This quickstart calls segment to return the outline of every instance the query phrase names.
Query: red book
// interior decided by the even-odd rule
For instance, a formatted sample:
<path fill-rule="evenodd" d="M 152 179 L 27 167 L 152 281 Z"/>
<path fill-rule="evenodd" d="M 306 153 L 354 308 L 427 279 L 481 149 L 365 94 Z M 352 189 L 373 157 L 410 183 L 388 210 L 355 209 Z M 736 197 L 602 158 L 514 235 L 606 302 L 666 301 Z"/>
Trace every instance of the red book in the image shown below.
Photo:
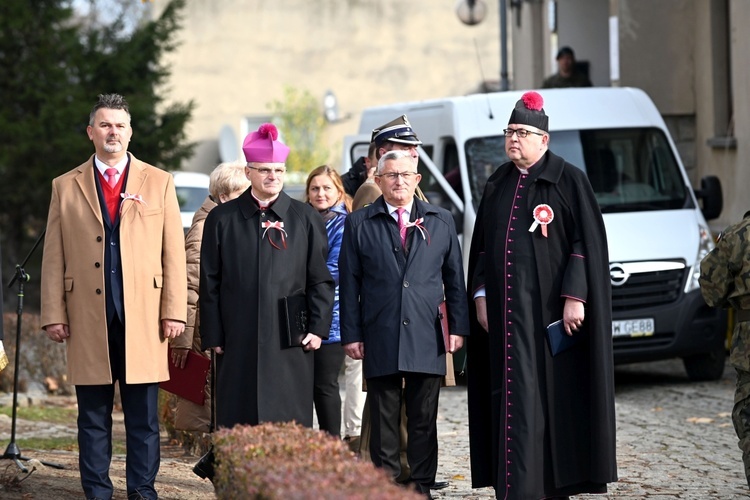
<path fill-rule="evenodd" d="M 441 325 L 442 335 L 446 353 L 448 353 L 450 345 L 449 337 L 450 335 L 448 323 L 448 318 L 447 307 L 444 299 L 440 304 L 438 308 Z"/>
<path fill-rule="evenodd" d="M 205 387 L 207 383 L 210 369 L 210 358 L 206 358 L 195 352 L 189 350 L 184 368 L 178 368 L 171 361 L 171 352 L 172 348 L 170 346 L 169 351 L 169 369 L 170 379 L 160 383 L 160 388 L 190 401 L 199 405 L 203 405 L 205 398 Z"/>

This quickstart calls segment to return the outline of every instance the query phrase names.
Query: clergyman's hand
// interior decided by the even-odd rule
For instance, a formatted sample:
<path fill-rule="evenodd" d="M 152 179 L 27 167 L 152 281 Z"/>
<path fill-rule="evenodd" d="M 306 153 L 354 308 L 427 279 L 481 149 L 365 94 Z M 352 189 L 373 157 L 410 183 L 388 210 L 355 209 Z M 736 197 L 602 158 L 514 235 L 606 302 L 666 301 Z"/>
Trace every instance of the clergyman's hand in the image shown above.
<path fill-rule="evenodd" d="M 322 343 L 322 338 L 312 333 L 308 333 L 302 342 L 303 349 L 307 351 L 311 351 L 319 349 Z"/>
<path fill-rule="evenodd" d="M 488 331 L 487 305 L 485 296 L 481 296 L 474 299 L 477 313 L 477 319 L 481 327 L 486 331 Z"/>
<path fill-rule="evenodd" d="M 582 324 L 585 316 L 584 303 L 578 300 L 570 298 L 566 298 L 563 311 L 563 321 L 565 330 L 568 336 L 572 336 L 574 332 L 578 331 Z"/>
<path fill-rule="evenodd" d="M 65 324 L 50 324 L 52 325 L 47 325 L 44 329 L 50 339 L 56 342 L 61 343 L 71 336 L 70 335 L 69 326 Z"/>

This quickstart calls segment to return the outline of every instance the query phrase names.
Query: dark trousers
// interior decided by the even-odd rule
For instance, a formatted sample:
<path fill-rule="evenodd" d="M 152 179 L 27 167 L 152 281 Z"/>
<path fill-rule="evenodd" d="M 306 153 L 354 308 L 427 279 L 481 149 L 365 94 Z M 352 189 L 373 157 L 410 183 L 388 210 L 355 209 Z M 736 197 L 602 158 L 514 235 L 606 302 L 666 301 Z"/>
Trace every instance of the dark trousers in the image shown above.
<path fill-rule="evenodd" d="M 429 493 L 429 486 L 434 482 L 437 469 L 438 449 L 436 424 L 441 376 L 424 374 L 401 373 L 389 376 L 368 378 L 367 383 L 371 417 L 370 456 L 374 464 L 386 470 L 395 480 L 400 475 L 401 469 L 399 458 L 400 444 L 400 421 L 402 398 L 406 408 L 408 440 L 407 445 L 407 458 L 411 471 L 411 481 L 421 493 Z"/>
<path fill-rule="evenodd" d="M 314 404 L 320 429 L 338 438 L 341 438 L 341 399 L 338 378 L 345 355 L 342 345 L 338 342 L 328 344 L 322 344 L 320 348 L 314 352 Z"/>
<path fill-rule="evenodd" d="M 400 452 L 399 454 L 401 471 L 400 475 L 396 478 L 397 482 L 404 483 L 408 481 L 410 477 L 410 470 L 407 458 L 407 446 L 408 440 L 406 412 L 405 407 L 402 402 L 399 428 L 400 440 Z M 363 409 L 359 453 L 362 458 L 371 459 L 370 448 L 371 424 L 369 395 L 365 400 L 365 404 Z"/>
<path fill-rule="evenodd" d="M 99 385 L 76 385 L 76 394 L 79 411 L 78 420 L 79 465 L 82 485 L 86 497 L 108 499 L 113 496 L 113 486 L 109 476 L 112 453 L 112 414 L 115 391 L 114 381 L 119 381 L 120 392 L 126 429 L 126 481 L 128 498 L 157 499 L 154 483 L 159 468 L 160 450 L 158 411 L 158 383 L 125 384 L 125 338 L 124 325 L 115 317 L 110 325 L 109 333 L 110 360 L 112 367 L 113 384 Z"/>

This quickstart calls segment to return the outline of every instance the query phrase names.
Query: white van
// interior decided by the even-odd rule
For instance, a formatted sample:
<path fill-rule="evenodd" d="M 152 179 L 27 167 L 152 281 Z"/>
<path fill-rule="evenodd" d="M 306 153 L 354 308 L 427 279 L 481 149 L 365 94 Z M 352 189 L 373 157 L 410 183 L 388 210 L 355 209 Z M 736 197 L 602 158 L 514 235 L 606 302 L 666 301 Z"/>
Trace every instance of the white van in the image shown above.
<path fill-rule="evenodd" d="M 726 315 L 706 305 L 701 296 L 698 283 L 700 259 L 713 247 L 713 239 L 705 220 L 718 217 L 722 204 L 721 185 L 716 177 L 703 178 L 700 192 L 693 190 L 666 125 L 652 101 L 642 90 L 631 88 L 574 88 L 540 90 L 550 125 L 550 149 L 587 173 L 602 210 L 608 237 L 613 310 L 614 361 L 621 363 L 681 357 L 690 380 L 712 380 L 722 376 L 725 358 Z M 345 138 L 342 172 L 346 172 L 357 158 L 366 154 L 371 130 L 405 113 L 421 141 L 419 170 L 423 177 L 420 186 L 430 201 L 453 212 L 461 238 L 466 263 L 476 212 L 487 179 L 506 159 L 503 132 L 513 107 L 524 91 L 513 91 L 401 103 L 364 109 L 358 135 Z"/>
<path fill-rule="evenodd" d="M 204 173 L 196 172 L 177 171 L 173 173 L 176 192 L 180 209 L 183 228 L 185 233 L 189 230 L 194 214 L 202 205 L 209 193 L 210 176 Z"/>

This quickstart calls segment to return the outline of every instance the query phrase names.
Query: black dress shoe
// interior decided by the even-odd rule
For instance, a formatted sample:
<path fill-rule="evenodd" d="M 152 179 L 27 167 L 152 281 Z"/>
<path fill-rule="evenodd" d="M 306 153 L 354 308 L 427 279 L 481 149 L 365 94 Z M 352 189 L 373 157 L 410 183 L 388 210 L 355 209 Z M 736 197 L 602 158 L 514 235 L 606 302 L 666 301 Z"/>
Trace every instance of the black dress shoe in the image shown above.
<path fill-rule="evenodd" d="M 430 486 L 431 491 L 432 490 L 438 490 L 443 489 L 449 486 L 451 482 L 445 481 L 434 481 Z"/>
<path fill-rule="evenodd" d="M 197 475 L 203 479 L 208 479 L 213 483 L 214 473 L 214 457 L 213 448 L 212 448 L 204 455 L 203 455 L 193 468 L 193 472 Z"/>

